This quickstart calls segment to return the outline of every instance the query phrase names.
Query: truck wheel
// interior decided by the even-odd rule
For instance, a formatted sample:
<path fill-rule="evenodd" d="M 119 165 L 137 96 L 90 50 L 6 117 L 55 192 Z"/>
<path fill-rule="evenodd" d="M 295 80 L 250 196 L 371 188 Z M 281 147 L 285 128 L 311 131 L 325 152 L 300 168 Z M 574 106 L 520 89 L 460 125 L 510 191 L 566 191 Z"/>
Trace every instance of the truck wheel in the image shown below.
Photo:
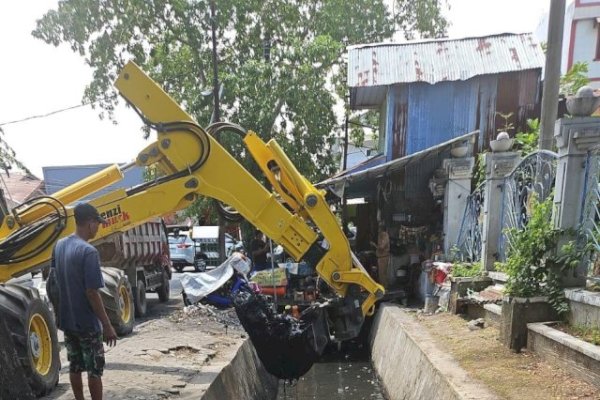
<path fill-rule="evenodd" d="M 100 291 L 106 312 L 113 327 L 119 336 L 124 336 L 132 332 L 134 323 L 134 305 L 131 287 L 127 278 L 121 269 L 104 267 L 102 269 L 105 286 Z"/>
<path fill-rule="evenodd" d="M 143 317 L 147 314 L 146 284 L 142 280 L 138 280 L 137 285 L 135 289 L 134 304 L 135 302 L 135 317 Z"/>
<path fill-rule="evenodd" d="M 0 312 L 5 321 L 17 354 L 19 364 L 22 366 L 28 384 L 35 395 L 42 396 L 49 393 L 58 383 L 60 366 L 59 345 L 54 318 L 49 308 L 41 299 L 37 290 L 19 285 L 8 284 L 0 286 Z"/>
<path fill-rule="evenodd" d="M 167 272 L 163 269 L 162 276 L 162 285 L 157 289 L 157 293 L 159 298 L 159 301 L 164 303 L 168 301 L 170 296 L 170 281 Z"/>

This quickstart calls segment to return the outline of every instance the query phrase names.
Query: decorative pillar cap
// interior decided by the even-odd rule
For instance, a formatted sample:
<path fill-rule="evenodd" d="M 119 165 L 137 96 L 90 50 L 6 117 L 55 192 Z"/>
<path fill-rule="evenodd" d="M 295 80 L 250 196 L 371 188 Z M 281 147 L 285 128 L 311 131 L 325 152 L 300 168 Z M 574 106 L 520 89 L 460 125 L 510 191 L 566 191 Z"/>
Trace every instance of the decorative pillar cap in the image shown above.
<path fill-rule="evenodd" d="M 583 117 L 592 115 L 600 106 L 600 96 L 597 96 L 592 88 L 588 86 L 582 86 L 574 96 L 567 96 L 566 105 L 569 115 Z"/>
<path fill-rule="evenodd" d="M 512 147 L 514 143 L 514 139 L 510 139 L 508 132 L 500 132 L 497 136 L 496 140 L 490 141 L 490 147 L 493 152 L 504 152 L 509 151 Z"/>

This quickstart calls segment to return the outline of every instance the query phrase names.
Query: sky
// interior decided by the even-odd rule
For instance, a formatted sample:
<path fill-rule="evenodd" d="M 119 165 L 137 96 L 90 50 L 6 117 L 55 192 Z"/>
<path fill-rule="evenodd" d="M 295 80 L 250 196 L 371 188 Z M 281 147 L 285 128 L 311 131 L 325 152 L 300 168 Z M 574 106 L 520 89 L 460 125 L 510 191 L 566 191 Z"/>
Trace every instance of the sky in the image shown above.
<path fill-rule="evenodd" d="M 0 124 L 81 104 L 84 88 L 91 81 L 92 71 L 85 64 L 83 57 L 73 53 L 67 45 L 54 47 L 30 36 L 36 21 L 49 9 L 56 8 L 58 0 L 37 0 L 33 1 L 0 1 Z M 43 178 L 42 166 L 81 165 L 107 163 L 121 163 L 131 161 L 150 142 L 142 138 L 141 124 L 137 115 L 123 106 L 116 111 L 117 125 L 107 120 L 99 120 L 98 111 L 86 106 L 50 116 L 3 126 L 4 138 L 16 152 L 18 158 L 39 178 Z M 542 16 L 548 9 L 550 0 L 449 0 L 450 10 L 446 13 L 451 23 L 448 34 L 451 38 L 509 32 L 531 32 L 535 30 Z"/>

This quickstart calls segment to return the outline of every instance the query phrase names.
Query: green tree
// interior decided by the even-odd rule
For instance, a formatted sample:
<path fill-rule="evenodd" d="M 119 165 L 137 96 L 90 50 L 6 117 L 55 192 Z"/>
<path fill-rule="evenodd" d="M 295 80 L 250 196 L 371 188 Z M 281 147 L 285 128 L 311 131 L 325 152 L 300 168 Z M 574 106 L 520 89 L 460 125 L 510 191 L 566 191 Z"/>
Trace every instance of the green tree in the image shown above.
<path fill-rule="evenodd" d="M 350 143 L 357 147 L 363 147 L 365 140 L 372 139 L 375 144 L 373 148 L 377 147 L 379 127 L 379 120 L 380 116 L 378 111 L 373 110 L 368 110 L 367 112 L 363 112 L 355 116 L 351 116 L 349 120 L 349 143 Z"/>
<path fill-rule="evenodd" d="M 20 161 L 16 157 L 16 153 L 12 147 L 8 143 L 4 138 L 4 131 L 0 126 L 0 170 L 1 170 L 7 173 L 14 165 L 26 173 L 31 174 L 28 168 Z"/>
<path fill-rule="evenodd" d="M 582 87 L 589 84 L 589 78 L 587 77 L 588 69 L 588 64 L 585 62 L 576 62 L 560 79 L 560 88 L 559 92 L 566 96 L 573 95 Z"/>
<path fill-rule="evenodd" d="M 442 10 L 449 7 L 447 0 L 396 0 L 394 3 L 394 18 L 400 29 L 404 34 L 407 39 L 424 38 L 440 38 L 445 36 L 449 23 L 442 14 Z"/>
<path fill-rule="evenodd" d="M 405 36 L 437 37 L 444 34 L 447 23 L 440 13 L 446 0 L 396 0 L 393 16 L 382 0 L 219 0 L 216 14 L 219 80 L 224 86 L 221 114 L 223 119 L 256 131 L 265 140 L 275 138 L 301 172 L 311 181 L 318 181 L 334 172 L 336 164 L 330 150 L 341 130 L 334 111 L 335 104 L 346 91 L 344 78 L 346 71 L 343 59 L 346 44 L 378 42 L 392 38 L 397 26 L 405 31 Z M 202 125 L 208 125 L 212 110 L 212 100 L 202 92 L 210 91 L 212 85 L 211 22 L 208 0 L 61 0 L 56 9 L 48 11 L 37 23 L 33 36 L 55 46 L 65 43 L 82 56 L 94 72 L 93 79 L 85 89 L 84 101 L 93 102 L 100 107 L 100 115 L 112 118 L 115 105 L 120 101 L 112 84 L 123 65 L 132 59 L 146 71 L 161 85 Z M 229 147 L 238 155 L 245 155 L 240 142 L 229 139 Z"/>

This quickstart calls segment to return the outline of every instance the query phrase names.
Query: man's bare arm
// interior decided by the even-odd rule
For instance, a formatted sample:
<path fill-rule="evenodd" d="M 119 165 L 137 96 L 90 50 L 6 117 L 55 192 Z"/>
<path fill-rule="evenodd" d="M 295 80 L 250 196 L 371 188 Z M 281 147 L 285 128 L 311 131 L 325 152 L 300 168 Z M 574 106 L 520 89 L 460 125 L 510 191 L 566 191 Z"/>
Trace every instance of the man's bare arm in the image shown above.
<path fill-rule="evenodd" d="M 102 324 L 104 332 L 104 336 L 106 343 L 110 346 L 116 345 L 117 336 L 115 331 L 111 324 L 104 307 L 100 293 L 97 289 L 86 289 L 86 295 L 90 303 L 95 314 L 100 320 Z"/>

